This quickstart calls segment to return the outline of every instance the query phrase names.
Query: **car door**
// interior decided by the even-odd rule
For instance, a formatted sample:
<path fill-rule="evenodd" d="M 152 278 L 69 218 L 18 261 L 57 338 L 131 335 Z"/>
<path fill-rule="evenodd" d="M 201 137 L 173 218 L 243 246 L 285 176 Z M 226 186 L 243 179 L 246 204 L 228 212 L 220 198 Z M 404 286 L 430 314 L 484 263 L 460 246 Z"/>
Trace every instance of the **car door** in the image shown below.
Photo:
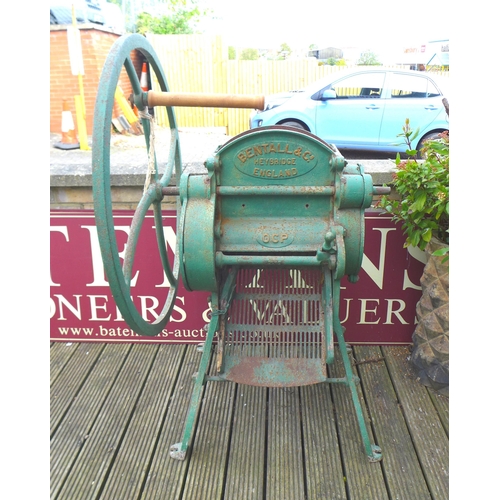
<path fill-rule="evenodd" d="M 446 118 L 441 94 L 432 81 L 424 75 L 393 72 L 388 74 L 386 86 L 387 96 L 384 116 L 380 134 L 380 146 L 394 149 L 395 144 L 402 141 L 397 136 L 401 131 L 406 119 L 409 118 L 411 127 L 414 131 L 419 127 L 421 132 L 434 128 L 433 123 L 439 126 L 443 125 L 435 122 L 445 122 Z M 398 150 L 405 151 L 407 147 L 401 146 Z M 412 144 L 414 148 L 418 144 Z"/>
<path fill-rule="evenodd" d="M 316 135 L 327 141 L 339 147 L 355 149 L 361 147 L 367 149 L 378 146 L 381 123 L 384 113 L 385 99 L 381 99 L 381 92 L 384 86 L 385 72 L 360 72 L 346 77 L 333 83 L 318 93 L 316 108 Z M 326 89 L 335 91 L 336 98 L 322 99 L 323 94 Z"/>

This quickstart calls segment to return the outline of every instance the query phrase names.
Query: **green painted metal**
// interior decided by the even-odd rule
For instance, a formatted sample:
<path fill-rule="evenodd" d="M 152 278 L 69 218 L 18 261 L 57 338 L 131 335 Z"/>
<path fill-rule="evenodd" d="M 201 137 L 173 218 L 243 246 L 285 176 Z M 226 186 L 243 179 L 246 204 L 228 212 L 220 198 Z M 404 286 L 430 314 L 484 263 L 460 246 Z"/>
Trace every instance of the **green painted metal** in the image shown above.
<path fill-rule="evenodd" d="M 214 337 L 219 327 L 219 323 L 220 319 L 227 310 L 234 289 L 237 272 L 237 268 L 230 270 L 220 293 L 220 298 L 218 293 L 213 293 L 211 302 L 212 312 L 212 316 L 208 328 L 199 369 L 196 375 L 192 397 L 186 420 L 185 429 L 182 441 L 171 446 L 170 453 L 170 457 L 180 460 L 184 460 L 187 452 L 199 411 L 203 390 L 207 377 L 207 372 L 211 355 L 211 348 Z"/>
<path fill-rule="evenodd" d="M 311 325 L 302 324 L 298 326 L 257 324 L 253 319 L 235 321 L 236 309 L 230 308 L 217 317 L 219 332 L 216 376 L 198 375 L 183 441 L 173 447 L 172 455 L 175 459 L 184 457 L 195 420 L 193 415 L 198 404 L 201 387 L 209 380 L 225 380 L 252 385 L 275 386 L 295 386 L 324 382 L 345 384 L 350 390 L 366 454 L 372 462 L 382 459 L 379 447 L 371 444 L 356 386 L 357 380 L 351 368 L 339 318 L 340 281 L 346 274 L 355 282 L 361 266 L 364 243 L 364 209 L 370 206 L 374 190 L 371 177 L 365 174 L 361 165 L 348 166 L 338 151 L 311 134 L 283 127 L 269 127 L 243 133 L 222 145 L 206 163 L 207 174 L 187 174 L 181 182 L 181 199 L 186 211 L 182 274 L 191 289 L 214 291 L 218 284 L 218 273 L 227 269 L 319 269 L 323 274 L 320 301 L 322 308 L 321 321 L 313 326 L 322 332 L 320 354 L 312 355 L 315 347 L 302 341 L 301 353 L 286 357 L 291 343 L 283 338 L 310 338 L 303 332 L 311 329 Z M 267 304 L 263 307 L 277 307 L 275 297 L 257 295 L 245 290 L 235 294 L 234 303 Z M 347 376 L 340 379 L 327 378 L 326 366 L 333 363 L 335 338 L 339 346 Z M 211 334 L 204 347 L 204 359 L 208 359 L 212 345 Z M 311 298 L 295 289 L 295 301 L 306 302 Z M 280 288 L 278 304 L 285 301 L 286 293 Z"/>
<path fill-rule="evenodd" d="M 180 194 L 182 204 L 185 208 L 185 215 L 186 221 L 182 235 L 180 252 L 183 256 L 183 264 L 181 268 L 183 283 L 187 290 L 203 290 L 213 292 L 217 290 L 217 282 L 215 264 L 214 228 L 215 218 L 215 191 L 210 189 L 210 180 L 208 176 L 186 173 L 182 180 L 182 186 Z"/>
<path fill-rule="evenodd" d="M 159 177 L 156 162 L 152 181 L 143 196 L 134 215 L 130 234 L 127 245 L 123 266 L 118 251 L 113 221 L 110 176 L 110 144 L 112 125 L 111 121 L 114 103 L 114 97 L 123 66 L 132 84 L 135 101 L 140 111 L 145 111 L 139 79 L 130 59 L 131 51 L 136 50 L 142 53 L 154 72 L 163 91 L 168 91 L 168 86 L 163 71 L 158 62 L 158 58 L 148 41 L 141 35 L 128 35 L 118 39 L 112 47 L 103 67 L 95 103 L 92 150 L 94 212 L 104 268 L 106 272 L 115 301 L 125 321 L 135 332 L 145 335 L 154 336 L 160 333 L 170 318 L 178 288 L 179 258 L 175 259 L 172 265 L 169 261 L 163 229 L 161 203 L 162 197 L 161 189 L 170 183 L 175 169 L 177 185 L 180 178 L 181 163 L 178 133 L 173 109 L 166 108 L 172 135 L 170 154 L 164 173 Z M 171 284 L 167 298 L 158 319 L 151 324 L 144 320 L 132 301 L 131 296 L 130 283 L 136 245 L 140 230 L 146 214 L 153 207 L 158 246 L 164 270 Z M 142 122 L 144 130 L 147 150 L 149 151 L 150 125 L 147 119 L 143 117 Z"/>
<path fill-rule="evenodd" d="M 364 209 L 370 205 L 373 193 L 373 186 L 369 175 L 364 174 L 362 166 L 348 166 L 337 150 L 313 135 L 296 129 L 277 127 L 267 127 L 240 134 L 221 147 L 206 163 L 208 173 L 195 176 L 199 179 L 194 183 L 192 173 L 182 200 L 187 205 L 188 223 L 190 243 L 184 244 L 182 276 L 188 281 L 190 289 L 214 291 L 216 269 L 231 265 L 316 267 L 327 264 L 340 278 L 347 273 L 354 282 L 361 265 L 364 242 Z M 326 235 L 334 235 L 329 248 L 324 247 Z"/>
<path fill-rule="evenodd" d="M 126 322 L 139 334 L 157 335 L 169 320 L 180 277 L 187 289 L 211 292 L 211 317 L 188 412 L 182 441 L 170 447 L 171 457 L 185 459 L 197 420 L 204 386 L 208 380 L 229 380 L 244 384 L 286 387 L 326 382 L 342 384 L 349 388 L 355 409 L 365 452 L 371 461 L 381 460 L 380 447 L 371 444 L 356 386 L 358 380 L 351 367 L 343 329 L 339 321 L 340 281 L 346 275 L 355 282 L 362 263 L 364 241 L 364 210 L 370 206 L 375 189 L 370 176 L 364 173 L 362 165 L 348 165 L 338 150 L 310 133 L 287 127 L 265 127 L 240 134 L 219 148 L 205 162 L 206 172 L 181 171 L 179 141 L 173 109 L 167 108 L 172 134 L 171 148 L 164 175 L 159 176 L 157 167 L 135 213 L 122 267 L 118 253 L 113 224 L 109 160 L 111 116 L 115 90 L 122 67 L 126 69 L 134 91 L 134 100 L 140 110 L 145 111 L 146 99 L 130 59 L 131 50 L 139 50 L 149 62 L 164 93 L 168 87 L 155 53 L 145 38 L 136 34 L 119 38 L 112 49 L 104 66 L 95 107 L 93 150 L 93 178 L 96 221 L 104 265 L 113 295 Z M 152 206 L 155 214 L 158 247 L 165 272 L 172 286 L 158 321 L 145 323 L 131 301 L 130 284 L 136 244 L 145 215 Z M 178 196 L 177 225 L 177 248 L 172 265 L 169 260 L 163 233 L 161 207 L 163 195 L 168 192 Z M 335 339 L 338 344 L 346 374 L 344 378 L 328 378 L 327 366 L 333 364 Z M 214 344 L 217 348 L 215 375 L 209 377 L 208 372 Z M 151 148 L 149 120 L 142 116 L 147 150 Z"/>

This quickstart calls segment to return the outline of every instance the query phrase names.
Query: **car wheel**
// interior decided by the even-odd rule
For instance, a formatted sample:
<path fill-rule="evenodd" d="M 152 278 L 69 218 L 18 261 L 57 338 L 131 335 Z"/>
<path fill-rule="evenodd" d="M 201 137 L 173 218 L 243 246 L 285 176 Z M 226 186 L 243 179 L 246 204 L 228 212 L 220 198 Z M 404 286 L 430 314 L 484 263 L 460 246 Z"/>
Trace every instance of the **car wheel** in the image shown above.
<path fill-rule="evenodd" d="M 424 136 L 419 142 L 417 146 L 417 157 L 418 159 L 422 159 L 423 157 L 421 153 L 421 149 L 423 148 L 425 142 L 429 140 L 438 139 L 440 133 L 436 132 L 432 133 L 430 133 Z"/>
<path fill-rule="evenodd" d="M 308 131 L 308 129 L 301 123 L 293 120 L 289 120 L 281 123 L 279 125 L 297 128 L 299 129 Z"/>

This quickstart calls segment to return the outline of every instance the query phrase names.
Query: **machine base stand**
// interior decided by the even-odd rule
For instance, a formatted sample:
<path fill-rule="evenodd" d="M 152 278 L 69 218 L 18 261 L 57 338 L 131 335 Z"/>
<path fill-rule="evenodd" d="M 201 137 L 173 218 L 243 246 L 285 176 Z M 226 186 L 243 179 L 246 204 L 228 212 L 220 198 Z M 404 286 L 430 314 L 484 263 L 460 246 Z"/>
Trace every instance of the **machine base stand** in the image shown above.
<path fill-rule="evenodd" d="M 369 462 L 378 462 L 382 460 L 382 452 L 380 447 L 376 445 L 371 445 L 373 455 L 369 455 L 368 458 Z"/>
<path fill-rule="evenodd" d="M 181 448 L 182 443 L 178 443 L 173 445 L 170 447 L 170 454 L 171 458 L 179 460 L 184 460 L 186 456 L 186 451 L 182 451 Z"/>

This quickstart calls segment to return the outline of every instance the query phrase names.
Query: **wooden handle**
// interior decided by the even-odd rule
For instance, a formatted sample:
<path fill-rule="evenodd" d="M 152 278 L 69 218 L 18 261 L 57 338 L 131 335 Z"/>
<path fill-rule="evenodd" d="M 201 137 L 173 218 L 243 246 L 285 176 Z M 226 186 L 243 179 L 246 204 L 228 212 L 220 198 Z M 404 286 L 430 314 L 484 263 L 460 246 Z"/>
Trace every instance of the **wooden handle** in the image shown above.
<path fill-rule="evenodd" d="M 160 105 L 165 106 L 196 107 L 244 108 L 257 109 L 261 110 L 264 109 L 264 96 L 250 95 L 219 94 L 171 92 L 162 92 L 148 91 L 148 106 L 152 107 Z"/>

